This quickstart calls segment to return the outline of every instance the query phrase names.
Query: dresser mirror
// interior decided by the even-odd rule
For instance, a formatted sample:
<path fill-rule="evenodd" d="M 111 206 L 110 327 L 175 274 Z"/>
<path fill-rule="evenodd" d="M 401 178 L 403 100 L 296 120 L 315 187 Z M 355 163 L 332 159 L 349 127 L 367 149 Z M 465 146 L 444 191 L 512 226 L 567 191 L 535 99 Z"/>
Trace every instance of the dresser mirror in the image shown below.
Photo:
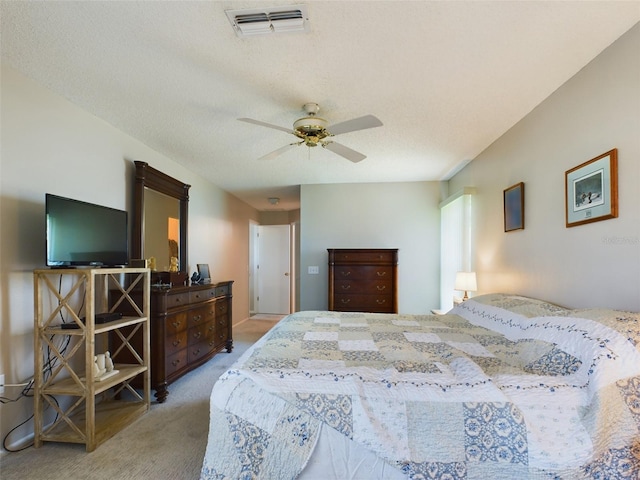
<path fill-rule="evenodd" d="M 156 258 L 155 270 L 163 272 L 167 272 L 171 270 L 187 274 L 188 264 L 187 256 L 188 252 L 187 243 L 189 190 L 190 186 L 151 167 L 145 162 L 135 161 L 136 174 L 135 179 L 133 228 L 132 241 L 132 258 L 143 259 Z M 172 269 L 171 257 L 177 257 L 177 265 Z"/>

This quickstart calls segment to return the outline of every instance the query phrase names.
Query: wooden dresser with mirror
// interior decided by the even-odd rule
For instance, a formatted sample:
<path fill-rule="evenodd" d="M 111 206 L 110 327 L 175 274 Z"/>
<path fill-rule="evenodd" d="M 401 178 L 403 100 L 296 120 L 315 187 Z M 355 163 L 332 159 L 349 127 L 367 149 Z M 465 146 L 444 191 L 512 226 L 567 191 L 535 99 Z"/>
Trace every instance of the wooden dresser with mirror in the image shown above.
<path fill-rule="evenodd" d="M 158 402 L 164 402 L 168 395 L 168 385 L 205 362 L 221 350 L 232 351 L 232 281 L 224 281 L 207 284 L 189 284 L 187 237 L 189 192 L 190 186 L 155 169 L 145 162 L 135 161 L 134 207 L 131 254 L 134 259 L 156 258 L 156 269 L 151 276 L 150 304 L 151 308 L 150 329 L 151 358 L 150 365 L 151 386 Z M 178 256 L 178 272 L 166 272 L 171 256 Z M 118 338 L 112 338 L 112 342 L 118 342 Z"/>

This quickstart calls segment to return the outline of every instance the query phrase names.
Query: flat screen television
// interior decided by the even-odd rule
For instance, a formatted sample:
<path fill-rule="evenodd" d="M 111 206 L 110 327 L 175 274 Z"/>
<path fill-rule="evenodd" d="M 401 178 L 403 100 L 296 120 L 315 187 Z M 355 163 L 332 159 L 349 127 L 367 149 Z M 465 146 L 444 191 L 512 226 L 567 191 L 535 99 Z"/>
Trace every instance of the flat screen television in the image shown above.
<path fill-rule="evenodd" d="M 93 266 L 123 266 L 128 264 L 129 255 L 128 248 L 128 217 L 125 211 L 67 198 L 47 193 L 45 201 L 46 207 L 46 264 L 50 267 Z"/>

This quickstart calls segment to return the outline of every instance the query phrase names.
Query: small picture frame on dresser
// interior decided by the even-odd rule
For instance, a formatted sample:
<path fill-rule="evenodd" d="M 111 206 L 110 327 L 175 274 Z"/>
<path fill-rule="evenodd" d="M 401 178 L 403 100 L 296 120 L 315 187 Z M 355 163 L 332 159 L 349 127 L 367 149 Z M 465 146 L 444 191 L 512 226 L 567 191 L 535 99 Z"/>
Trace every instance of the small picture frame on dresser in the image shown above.
<path fill-rule="evenodd" d="M 211 278 L 210 274 L 209 265 L 207 264 L 197 264 L 198 273 L 199 273 L 200 284 L 207 284 L 211 283 Z"/>

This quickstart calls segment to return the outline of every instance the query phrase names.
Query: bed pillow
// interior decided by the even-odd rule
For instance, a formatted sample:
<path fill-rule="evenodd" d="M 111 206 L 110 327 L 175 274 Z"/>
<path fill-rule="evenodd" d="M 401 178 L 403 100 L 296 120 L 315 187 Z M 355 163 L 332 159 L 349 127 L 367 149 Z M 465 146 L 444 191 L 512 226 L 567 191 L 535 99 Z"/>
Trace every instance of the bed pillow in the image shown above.
<path fill-rule="evenodd" d="M 635 347 L 640 352 L 640 313 L 627 312 L 618 310 L 591 308 L 589 309 L 575 309 L 570 311 L 566 316 L 574 318 L 583 318 L 599 322 L 604 325 L 617 331 L 626 337 Z"/>
<path fill-rule="evenodd" d="M 528 297 L 510 294 L 495 293 L 476 296 L 472 298 L 475 302 L 500 308 L 529 318 L 543 316 L 565 316 L 570 310 L 552 303 Z"/>

